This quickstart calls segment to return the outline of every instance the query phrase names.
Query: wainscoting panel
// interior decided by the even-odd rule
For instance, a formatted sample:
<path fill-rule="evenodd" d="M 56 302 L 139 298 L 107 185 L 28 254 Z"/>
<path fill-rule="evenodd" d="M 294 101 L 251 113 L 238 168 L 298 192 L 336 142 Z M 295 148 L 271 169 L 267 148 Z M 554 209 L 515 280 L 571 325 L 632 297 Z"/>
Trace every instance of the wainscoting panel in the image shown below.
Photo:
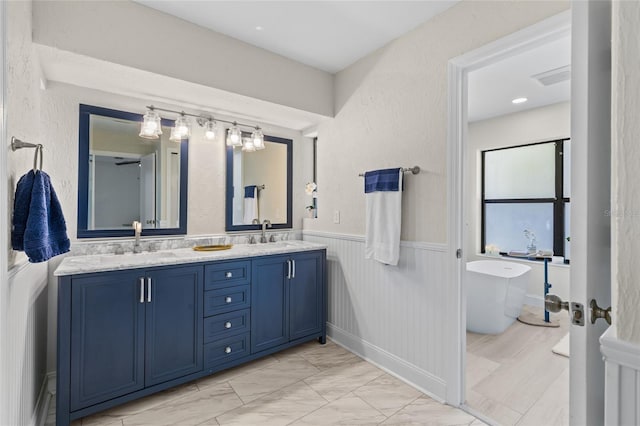
<path fill-rule="evenodd" d="M 2 423 L 13 425 L 36 425 L 42 415 L 40 408 L 46 406 L 48 394 L 46 384 L 47 328 L 47 292 L 45 291 L 47 282 L 47 262 L 35 264 L 26 263 L 9 270 L 7 293 L 6 349 L 3 353 L 6 382 L 4 388 L 7 392 L 8 404 L 7 411 L 2 416 Z"/>
<path fill-rule="evenodd" d="M 447 365 L 445 349 L 446 336 L 442 325 L 445 317 L 447 272 L 446 267 L 446 245 L 404 242 L 401 245 L 399 266 L 388 266 L 364 258 L 364 238 L 359 236 L 332 234 L 314 231 L 304 231 L 302 239 L 327 245 L 328 269 L 328 333 L 333 340 L 426 392 L 442 400 L 446 397 L 445 377 Z"/>
<path fill-rule="evenodd" d="M 602 352 L 605 363 L 605 425 L 640 425 L 640 345 L 622 341 L 617 338 L 615 325 L 609 328 L 600 339 Z"/>

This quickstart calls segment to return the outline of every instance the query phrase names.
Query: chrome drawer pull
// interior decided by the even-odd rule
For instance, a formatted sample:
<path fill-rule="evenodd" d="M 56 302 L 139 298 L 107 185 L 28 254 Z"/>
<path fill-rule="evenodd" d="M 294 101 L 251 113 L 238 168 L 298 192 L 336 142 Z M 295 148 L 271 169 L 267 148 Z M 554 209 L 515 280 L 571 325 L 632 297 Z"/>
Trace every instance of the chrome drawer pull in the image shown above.
<path fill-rule="evenodd" d="M 232 302 L 232 298 L 229 296 L 228 295 L 225 299 L 225 301 L 227 304 Z"/>
<path fill-rule="evenodd" d="M 230 322 L 226 322 L 225 324 L 225 328 L 228 329 L 230 329 L 232 327 L 232 323 Z"/>
<path fill-rule="evenodd" d="M 233 273 L 231 272 L 226 272 L 225 276 L 226 278 L 230 278 L 233 277 Z"/>
<path fill-rule="evenodd" d="M 142 303 L 144 303 L 144 277 L 140 277 L 139 279 L 140 287 L 140 298 L 139 302 Z"/>
<path fill-rule="evenodd" d="M 149 304 L 152 300 L 152 279 L 149 277 L 147 277 L 147 301 Z"/>
<path fill-rule="evenodd" d="M 232 352 L 232 348 L 228 346 L 225 349 L 225 353 L 228 354 L 230 354 Z"/>

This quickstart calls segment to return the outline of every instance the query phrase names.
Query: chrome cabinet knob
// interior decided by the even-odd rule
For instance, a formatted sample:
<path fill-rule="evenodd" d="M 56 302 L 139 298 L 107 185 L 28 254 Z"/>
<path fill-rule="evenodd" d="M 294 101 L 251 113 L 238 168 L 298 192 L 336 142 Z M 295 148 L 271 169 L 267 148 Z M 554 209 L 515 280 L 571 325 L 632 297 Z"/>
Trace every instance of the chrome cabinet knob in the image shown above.
<path fill-rule="evenodd" d="M 232 327 L 232 323 L 230 322 L 226 322 L 225 324 L 225 328 L 228 329 L 230 329 Z"/>
<path fill-rule="evenodd" d="M 226 304 L 227 303 L 231 303 L 232 302 L 232 298 L 229 296 L 228 295 L 225 299 Z"/>
<path fill-rule="evenodd" d="M 231 272 L 226 272 L 225 275 L 226 278 L 230 278 L 233 277 L 233 273 Z"/>
<path fill-rule="evenodd" d="M 230 354 L 232 351 L 231 347 L 227 346 L 225 349 L 225 353 L 228 354 Z"/>

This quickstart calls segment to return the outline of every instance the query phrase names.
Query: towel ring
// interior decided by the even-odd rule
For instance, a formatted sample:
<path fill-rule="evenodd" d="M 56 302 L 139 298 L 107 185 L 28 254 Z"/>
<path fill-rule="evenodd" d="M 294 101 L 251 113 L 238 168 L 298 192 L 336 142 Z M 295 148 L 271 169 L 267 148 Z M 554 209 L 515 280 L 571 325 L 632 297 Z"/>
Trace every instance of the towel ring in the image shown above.
<path fill-rule="evenodd" d="M 34 156 L 33 169 L 34 173 L 40 170 L 41 172 L 43 165 L 43 145 L 41 144 L 37 144 L 35 150 Z M 39 169 L 38 166 L 38 155 L 39 157 Z"/>

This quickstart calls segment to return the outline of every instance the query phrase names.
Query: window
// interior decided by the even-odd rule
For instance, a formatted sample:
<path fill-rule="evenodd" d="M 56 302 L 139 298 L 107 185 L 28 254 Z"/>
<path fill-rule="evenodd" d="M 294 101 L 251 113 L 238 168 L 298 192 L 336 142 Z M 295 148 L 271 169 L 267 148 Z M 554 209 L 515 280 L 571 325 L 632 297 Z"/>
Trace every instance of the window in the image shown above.
<path fill-rule="evenodd" d="M 570 206 L 570 140 L 566 139 L 513 147 L 482 151 L 482 207 L 481 253 L 484 253 L 487 245 L 497 246 L 500 252 L 519 251 L 526 251 L 533 241 L 538 250 L 553 250 L 554 255 L 569 257 L 568 245 Z"/>

